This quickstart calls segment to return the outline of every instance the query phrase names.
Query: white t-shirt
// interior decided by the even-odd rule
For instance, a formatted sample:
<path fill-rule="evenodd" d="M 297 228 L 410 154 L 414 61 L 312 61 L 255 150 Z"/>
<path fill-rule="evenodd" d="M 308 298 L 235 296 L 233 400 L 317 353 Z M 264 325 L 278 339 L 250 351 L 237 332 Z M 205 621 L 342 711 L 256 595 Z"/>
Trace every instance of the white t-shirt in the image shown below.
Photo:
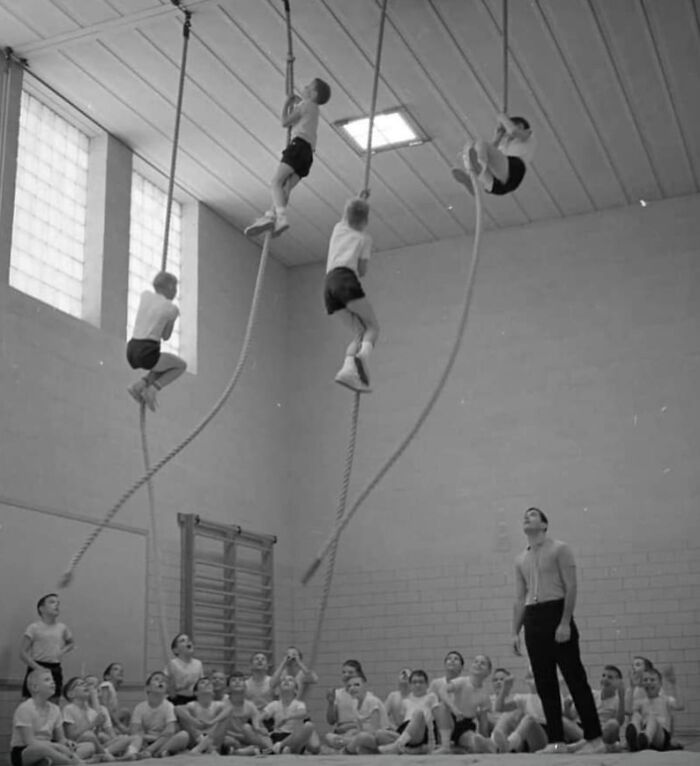
<path fill-rule="evenodd" d="M 506 135 L 499 141 L 498 148 L 507 156 L 512 156 L 521 158 L 526 163 L 530 163 L 533 159 L 536 144 L 532 132 L 527 139 L 523 140 L 522 138 Z"/>
<path fill-rule="evenodd" d="M 546 721 L 540 696 L 534 693 L 517 693 L 513 695 L 513 699 L 523 710 L 525 714 L 533 717 L 535 721 L 543 725 Z"/>
<path fill-rule="evenodd" d="M 372 239 L 366 231 L 359 231 L 350 227 L 345 220 L 341 220 L 335 225 L 330 239 L 327 260 L 326 273 L 336 268 L 344 267 L 358 273 L 358 264 L 360 260 L 368 261 L 371 254 Z"/>
<path fill-rule="evenodd" d="M 286 707 L 281 700 L 275 700 L 266 705 L 262 713 L 262 719 L 273 718 L 275 731 L 286 733 L 293 733 L 295 722 L 303 720 L 307 715 L 307 710 L 306 706 L 302 701 L 295 698 Z M 295 721 L 287 721 L 293 717 Z"/>
<path fill-rule="evenodd" d="M 133 711 L 131 721 L 132 726 L 136 725 L 146 738 L 154 741 L 163 734 L 168 725 L 176 722 L 175 707 L 165 698 L 158 706 L 152 707 L 147 700 L 137 704 Z"/>
<path fill-rule="evenodd" d="M 298 119 L 292 127 L 291 134 L 292 139 L 298 137 L 306 140 L 314 151 L 316 147 L 319 116 L 319 106 L 315 102 L 308 100 L 301 100 L 294 108 L 290 116 L 294 115 L 298 115 Z"/>
<path fill-rule="evenodd" d="M 432 726 L 433 716 L 433 710 L 439 703 L 437 696 L 432 692 L 428 692 L 425 696 L 417 697 L 411 693 L 403 700 L 403 721 L 410 721 L 415 711 L 422 711 L 427 727 Z"/>
<path fill-rule="evenodd" d="M 356 700 L 349 694 L 345 688 L 341 687 L 335 690 L 335 706 L 337 719 L 335 725 L 335 731 L 342 731 L 347 729 L 356 722 L 356 713 L 357 707 Z"/>
<path fill-rule="evenodd" d="M 213 701 L 206 707 L 196 700 L 186 703 L 185 708 L 189 714 L 199 722 L 206 726 L 210 725 L 215 717 L 227 707 L 227 703 L 220 701 Z"/>
<path fill-rule="evenodd" d="M 61 737 L 62 717 L 61 712 L 58 706 L 48 701 L 44 707 L 39 708 L 33 699 L 27 699 L 16 708 L 13 717 L 13 726 L 10 747 L 22 747 L 27 744 L 21 732 L 25 729 L 31 729 L 35 740 L 48 742 Z"/>
<path fill-rule="evenodd" d="M 256 730 L 261 728 L 260 723 L 260 712 L 254 703 L 251 700 L 245 699 L 242 705 L 230 703 L 230 718 L 229 731 L 234 734 L 243 732 L 244 724 L 250 724 Z"/>
<path fill-rule="evenodd" d="M 382 701 L 371 692 L 367 692 L 362 702 L 358 705 L 357 700 L 353 700 L 355 703 L 355 717 L 359 730 L 366 731 L 374 732 L 376 729 L 371 720 L 376 710 L 379 712 L 379 729 L 386 729 L 390 728 L 390 723 L 385 706 Z"/>
<path fill-rule="evenodd" d="M 29 653 L 33 660 L 52 663 L 60 663 L 62 658 L 62 651 L 72 639 L 72 634 L 65 624 L 59 622 L 48 624 L 42 621 L 37 621 L 30 624 L 25 630 L 24 635 L 30 639 L 31 644 Z M 57 689 L 57 695 L 61 691 Z"/>
<path fill-rule="evenodd" d="M 246 679 L 246 697 L 253 702 L 258 709 L 263 709 L 267 704 L 273 700 L 274 696 L 271 686 L 271 676 L 267 675 L 259 682 L 252 676 Z"/>
<path fill-rule="evenodd" d="M 174 303 L 158 293 L 151 291 L 144 291 L 141 295 L 140 301 L 136 316 L 132 335 L 133 339 L 145 339 L 160 341 L 167 323 L 176 319 L 179 315 L 179 309 Z"/>
<path fill-rule="evenodd" d="M 62 713 L 64 724 L 76 724 L 82 727 L 87 724 L 91 729 L 99 713 L 102 713 L 104 719 L 102 724 L 98 727 L 98 731 L 105 734 L 111 739 L 114 737 L 114 732 L 111 722 L 109 712 L 106 707 L 101 705 L 98 711 L 87 705 L 83 707 L 75 703 L 69 703 L 63 707 Z"/>
<path fill-rule="evenodd" d="M 178 695 L 187 696 L 194 696 L 194 687 L 198 680 L 204 676 L 204 672 L 202 663 L 199 659 L 191 658 L 187 663 L 178 657 L 173 657 L 168 663 L 164 670 L 164 674 L 173 682 L 174 693 Z"/>

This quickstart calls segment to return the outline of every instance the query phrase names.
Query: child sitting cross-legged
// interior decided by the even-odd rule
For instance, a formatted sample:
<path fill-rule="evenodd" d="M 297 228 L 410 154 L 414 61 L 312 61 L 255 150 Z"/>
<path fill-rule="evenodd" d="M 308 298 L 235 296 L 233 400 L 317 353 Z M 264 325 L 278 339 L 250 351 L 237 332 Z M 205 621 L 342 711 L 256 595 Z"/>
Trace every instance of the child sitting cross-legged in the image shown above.
<path fill-rule="evenodd" d="M 684 710 L 684 705 L 678 695 L 675 685 L 675 674 L 671 666 L 666 672 L 673 695 L 668 695 L 662 689 L 663 676 L 656 667 L 644 671 L 642 684 L 647 696 L 635 703 L 631 720 L 624 732 L 630 751 L 650 749 L 662 751 L 670 749 L 674 710 Z"/>
<path fill-rule="evenodd" d="M 304 752 L 307 745 L 315 733 L 314 724 L 309 720 L 306 705 L 297 698 L 298 690 L 298 681 L 292 676 L 283 676 L 278 684 L 279 699 L 271 701 L 264 709 L 261 716 L 263 721 L 272 720 L 273 728 L 271 732 L 272 751 L 276 753 L 286 752 L 296 754 Z"/>
<path fill-rule="evenodd" d="M 434 742 L 433 731 L 433 712 L 440 702 L 434 692 L 428 692 L 428 676 L 423 669 L 412 670 L 410 678 L 411 693 L 402 701 L 403 721 L 396 730 L 399 736 L 393 743 L 381 745 L 378 749 L 381 754 L 398 754 L 403 753 L 424 754 L 430 751 Z"/>
<path fill-rule="evenodd" d="M 50 670 L 41 668 L 30 672 L 26 679 L 27 688 L 31 696 L 17 707 L 13 715 L 12 734 L 10 742 L 12 766 L 37 766 L 41 763 L 56 766 L 76 765 L 83 763 L 75 754 L 65 736 L 63 729 L 61 712 L 58 706 L 49 701 L 55 694 L 55 684 Z"/>
<path fill-rule="evenodd" d="M 207 677 L 202 677 L 195 683 L 194 690 L 196 699 L 190 701 L 183 705 L 176 706 L 175 711 L 179 723 L 182 728 L 189 736 L 189 746 L 193 748 L 190 752 L 195 753 L 205 753 L 215 751 L 219 745 L 211 735 L 219 722 L 226 717 L 227 701 L 214 701 L 214 693 L 212 681 Z"/>
<path fill-rule="evenodd" d="M 167 691 L 167 680 L 162 672 L 156 671 L 147 677 L 145 687 L 146 699 L 136 705 L 132 714 L 131 725 L 131 734 L 138 737 L 138 750 L 145 757 L 163 757 L 183 751 L 187 748 L 189 741 L 188 733 L 177 729 L 177 719 L 174 706 L 166 697 Z"/>

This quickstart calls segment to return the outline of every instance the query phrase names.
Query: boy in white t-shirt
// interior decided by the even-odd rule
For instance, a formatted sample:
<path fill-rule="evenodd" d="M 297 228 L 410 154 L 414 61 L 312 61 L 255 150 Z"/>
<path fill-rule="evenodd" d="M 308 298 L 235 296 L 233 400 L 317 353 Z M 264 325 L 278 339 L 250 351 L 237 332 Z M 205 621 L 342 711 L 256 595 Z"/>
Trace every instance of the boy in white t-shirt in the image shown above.
<path fill-rule="evenodd" d="M 177 355 L 161 351 L 161 340 L 167 340 L 171 337 L 175 322 L 179 315 L 179 308 L 172 302 L 177 294 L 178 280 L 173 274 L 162 270 L 153 279 L 154 292 L 144 291 L 141 296 L 132 334 L 132 338 L 128 341 L 126 351 L 127 361 L 133 369 L 146 369 L 148 373 L 129 387 L 127 392 L 140 404 L 145 404 L 154 412 L 157 405 L 157 392 L 181 376 L 186 371 L 186 362 Z"/>
<path fill-rule="evenodd" d="M 434 692 L 428 690 L 428 677 L 425 671 L 421 669 L 412 670 L 410 678 L 411 693 L 402 701 L 403 721 L 397 729 L 399 736 L 395 742 L 378 747 L 380 754 L 401 754 L 405 753 L 424 754 L 430 751 L 434 745 L 434 710 L 440 704 L 438 698 Z"/>
<path fill-rule="evenodd" d="M 523 181 L 528 165 L 532 160 L 535 147 L 534 137 L 528 121 L 522 117 L 509 117 L 502 113 L 497 115 L 498 124 L 492 142 L 481 139 L 465 144 L 462 157 L 465 168 L 475 175 L 484 190 L 491 194 L 501 196 L 511 193 L 517 189 Z M 452 172 L 454 179 L 466 186 L 472 195 L 474 191 L 470 175 L 461 168 L 453 168 Z"/>
<path fill-rule="evenodd" d="M 74 649 L 75 643 L 71 632 L 67 626 L 58 620 L 60 612 L 60 602 L 57 594 L 49 593 L 39 598 L 36 609 L 41 620 L 31 623 L 25 630 L 21 641 L 20 656 L 27 666 L 22 692 L 24 698 L 31 696 L 27 681 L 30 672 L 46 667 L 50 670 L 53 678 L 55 691 L 53 701 L 58 702 L 63 686 L 62 659 L 66 654 Z"/>
<path fill-rule="evenodd" d="M 50 669 L 39 668 L 31 671 L 26 679 L 31 697 L 23 702 L 15 709 L 10 744 L 12 766 L 34 766 L 42 762 L 60 766 L 83 763 L 76 756 L 65 737 L 61 712 L 58 706 L 48 701 L 54 696 L 56 689 Z"/>
<path fill-rule="evenodd" d="M 324 297 L 326 310 L 329 315 L 336 313 L 353 332 L 355 336 L 347 348 L 343 366 L 334 378 L 336 382 L 354 391 L 362 393 L 371 391 L 368 367 L 368 359 L 378 339 L 379 325 L 373 308 L 366 296 L 359 279 L 366 274 L 371 252 L 372 239 L 365 230 L 368 224 L 369 206 L 365 199 L 355 198 L 347 202 L 342 220 L 335 225 L 331 236 L 327 258 Z"/>
<path fill-rule="evenodd" d="M 174 655 L 168 662 L 164 670 L 164 674 L 169 681 L 169 693 L 168 697 L 175 706 L 181 706 L 195 700 L 195 685 L 204 675 L 204 670 L 202 662 L 194 656 L 194 645 L 188 634 L 182 633 L 175 636 L 170 644 Z"/>
<path fill-rule="evenodd" d="M 297 698 L 298 688 L 297 680 L 291 676 L 283 676 L 280 681 L 278 687 L 279 699 L 271 701 L 263 710 L 261 716 L 262 721 L 270 720 L 274 723 L 270 736 L 273 743 L 272 752 L 277 753 L 287 752 L 294 754 L 302 753 L 316 731 L 308 717 L 308 713 L 305 703 Z"/>
<path fill-rule="evenodd" d="M 137 704 L 132 714 L 130 734 L 138 737 L 137 744 L 139 750 L 146 758 L 163 757 L 183 751 L 187 748 L 189 741 L 188 733 L 177 728 L 177 720 L 174 705 L 166 699 L 167 681 L 164 673 L 157 671 L 148 676 L 145 687 L 146 700 Z"/>
<path fill-rule="evenodd" d="M 330 86 L 320 78 L 315 78 L 303 88 L 301 98 L 291 94 L 285 101 L 282 113 L 282 127 L 291 127 L 291 141 L 283 152 L 280 163 L 271 183 L 272 207 L 253 223 L 245 229 L 245 235 L 252 237 L 272 230 L 272 236 L 278 236 L 289 228 L 286 211 L 291 191 L 303 177 L 307 176 L 311 167 L 316 146 L 319 117 L 319 107 L 329 101 L 331 93 Z"/>

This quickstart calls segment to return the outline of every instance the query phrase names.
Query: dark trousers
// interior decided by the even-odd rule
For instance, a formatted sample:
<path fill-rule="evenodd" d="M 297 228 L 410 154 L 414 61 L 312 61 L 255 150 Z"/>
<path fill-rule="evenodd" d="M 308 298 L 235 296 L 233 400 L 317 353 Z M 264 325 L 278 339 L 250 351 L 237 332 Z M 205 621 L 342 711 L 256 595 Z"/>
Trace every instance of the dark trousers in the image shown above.
<path fill-rule="evenodd" d="M 537 692 L 541 699 L 546 720 L 550 742 L 560 742 L 564 740 L 562 721 L 562 706 L 557 671 L 558 665 L 571 694 L 583 727 L 584 739 L 591 740 L 600 737 L 602 733 L 592 693 L 580 658 L 579 635 L 574 619 L 570 621 L 571 633 L 569 641 L 562 643 L 555 642 L 555 633 L 563 612 L 564 600 L 556 600 L 526 606 L 524 618 L 524 635 Z"/>

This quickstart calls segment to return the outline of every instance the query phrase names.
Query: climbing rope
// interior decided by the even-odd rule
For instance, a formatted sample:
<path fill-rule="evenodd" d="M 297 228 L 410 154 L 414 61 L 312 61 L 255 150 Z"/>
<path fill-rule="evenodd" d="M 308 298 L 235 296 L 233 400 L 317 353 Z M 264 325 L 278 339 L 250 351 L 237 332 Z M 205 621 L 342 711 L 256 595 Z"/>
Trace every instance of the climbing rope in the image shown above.
<path fill-rule="evenodd" d="M 343 518 L 345 512 L 355 450 L 361 393 L 355 391 L 350 433 L 348 443 L 343 480 L 336 513 L 336 524 L 340 523 Z M 336 536 L 330 548 L 323 590 L 319 607 L 319 611 L 310 654 L 309 667 L 314 669 L 318 653 L 322 631 L 324 617 L 330 594 L 338 545 L 338 540 Z"/>
<path fill-rule="evenodd" d="M 388 0 L 383 0 L 375 61 L 368 130 L 368 139 L 364 173 L 364 186 L 360 196 L 365 199 L 370 195 L 369 182 L 372 152 L 372 139 L 376 110 L 377 94 L 383 44 L 386 15 Z M 360 393 L 355 391 L 350 432 L 346 454 L 345 468 L 342 486 L 336 513 L 336 525 L 340 524 L 344 517 L 354 457 L 360 406 Z M 313 640 L 310 654 L 309 667 L 313 668 L 317 658 L 326 610 L 331 590 L 338 544 L 337 535 L 330 546 L 330 552 Z"/>
<path fill-rule="evenodd" d="M 508 115 L 508 87 L 509 83 L 508 78 L 509 39 L 508 28 L 508 0 L 503 0 L 502 5 L 502 55 L 503 59 L 502 63 L 503 85 L 503 113 Z"/>
<path fill-rule="evenodd" d="M 384 36 L 384 32 L 388 0 L 383 0 L 380 22 L 375 60 L 374 72 L 368 129 L 368 135 L 367 148 L 365 160 L 364 179 L 364 185 L 361 196 L 365 198 L 370 196 L 369 182 L 371 166 L 372 150 L 372 141 L 374 129 L 374 123 L 376 111 L 377 96 Z"/>
<path fill-rule="evenodd" d="M 348 512 L 336 524 L 332 532 L 303 576 L 302 583 L 307 584 L 333 546 L 344 529 L 365 500 L 403 453 L 423 425 L 444 387 L 459 351 L 466 327 L 471 301 L 478 262 L 482 227 L 482 202 L 480 185 L 470 171 L 473 183 L 476 206 L 476 223 L 472 251 L 472 260 L 466 283 L 461 315 L 457 331 L 450 354 L 435 388 L 428 401 L 421 412 L 416 422 L 407 435 L 360 494 Z"/>
<path fill-rule="evenodd" d="M 169 180 L 164 228 L 164 232 L 161 265 L 161 271 L 166 271 L 169 246 L 170 225 L 171 221 L 177 158 L 179 143 L 179 136 L 182 111 L 188 47 L 191 28 L 191 12 L 185 10 L 185 20 L 183 24 L 183 41 L 175 118 L 175 122 L 172 146 Z"/>
<path fill-rule="evenodd" d="M 288 97 L 294 94 L 294 66 L 293 43 L 293 33 L 291 19 L 291 12 L 289 0 L 284 0 L 284 4 L 287 38 L 287 53 L 285 83 L 285 92 Z M 287 127 L 287 145 L 291 140 L 292 125 Z"/>
<path fill-rule="evenodd" d="M 169 655 L 169 646 L 167 625 L 165 617 L 164 604 L 165 603 L 162 582 L 161 572 L 160 549 L 157 531 L 157 523 L 155 505 L 155 496 L 152 482 L 150 477 L 147 482 L 150 524 L 151 530 L 150 539 L 153 574 L 156 585 L 156 604 L 157 618 L 163 656 L 163 664 L 167 663 Z M 150 461 L 146 428 L 146 404 L 142 403 L 140 409 L 140 427 L 144 467 L 147 474 L 150 470 Z"/>
<path fill-rule="evenodd" d="M 86 539 L 81 547 L 72 558 L 68 568 L 61 577 L 58 584 L 59 588 L 67 587 L 72 581 L 76 567 L 87 551 L 125 503 L 146 483 L 195 439 L 219 412 L 236 386 L 244 367 L 249 352 L 256 321 L 270 245 L 270 231 L 265 236 L 250 310 L 242 346 L 238 361 L 232 376 L 220 397 L 210 410 L 186 438 L 163 457 L 131 486 L 119 499 Z"/>

